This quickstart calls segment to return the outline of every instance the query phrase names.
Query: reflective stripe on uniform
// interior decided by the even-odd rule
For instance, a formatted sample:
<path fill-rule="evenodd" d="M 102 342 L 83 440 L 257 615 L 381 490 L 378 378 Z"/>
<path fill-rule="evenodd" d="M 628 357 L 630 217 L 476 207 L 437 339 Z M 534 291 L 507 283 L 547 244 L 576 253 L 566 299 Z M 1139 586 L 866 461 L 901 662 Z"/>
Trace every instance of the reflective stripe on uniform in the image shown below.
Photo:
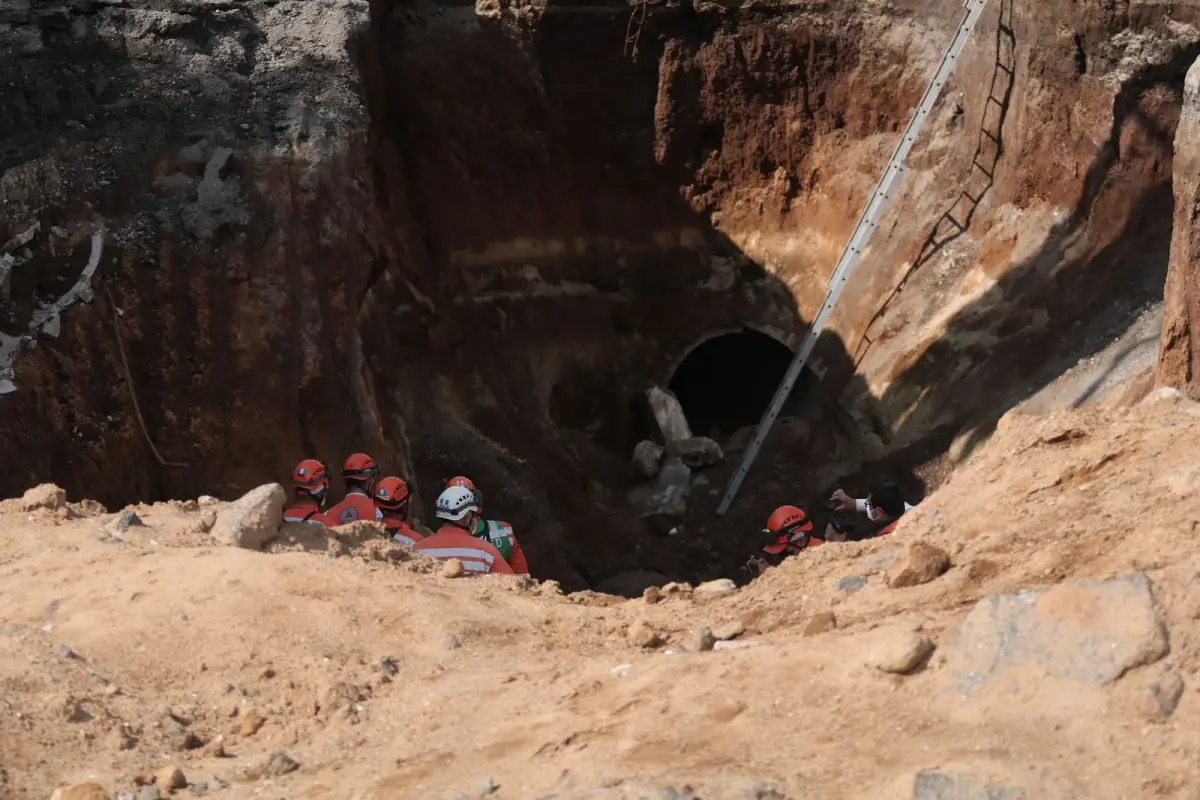
<path fill-rule="evenodd" d="M 484 551 L 470 548 L 429 548 L 422 551 L 425 555 L 438 559 L 447 558 L 472 559 L 478 561 L 482 561 L 489 567 L 494 563 L 494 559 L 491 554 Z"/>
<path fill-rule="evenodd" d="M 411 546 L 415 545 L 415 541 L 409 537 L 399 534 L 394 534 L 392 537 L 393 541 L 398 543 L 407 545 L 411 547 Z"/>

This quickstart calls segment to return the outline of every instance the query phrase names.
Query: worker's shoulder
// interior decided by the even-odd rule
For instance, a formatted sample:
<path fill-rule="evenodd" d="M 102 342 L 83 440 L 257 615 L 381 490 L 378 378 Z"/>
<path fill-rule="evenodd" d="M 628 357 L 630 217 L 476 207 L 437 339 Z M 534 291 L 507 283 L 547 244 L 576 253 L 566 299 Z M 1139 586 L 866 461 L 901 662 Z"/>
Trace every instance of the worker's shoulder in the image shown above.
<path fill-rule="evenodd" d="M 513 530 L 512 524 L 506 521 L 494 520 L 488 520 L 487 522 L 488 526 L 493 533 L 499 533 L 512 536 Z"/>

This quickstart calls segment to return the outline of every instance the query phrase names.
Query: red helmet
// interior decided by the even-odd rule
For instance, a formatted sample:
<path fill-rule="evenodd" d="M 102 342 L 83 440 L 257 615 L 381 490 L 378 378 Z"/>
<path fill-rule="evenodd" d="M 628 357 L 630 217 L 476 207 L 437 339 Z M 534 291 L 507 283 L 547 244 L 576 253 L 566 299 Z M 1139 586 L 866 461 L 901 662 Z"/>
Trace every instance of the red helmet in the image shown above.
<path fill-rule="evenodd" d="M 381 509 L 396 511 L 403 509 L 411 497 L 410 489 L 406 481 L 397 477 L 384 477 L 378 484 L 374 492 L 374 503 Z"/>
<path fill-rule="evenodd" d="M 459 475 L 452 478 L 448 481 L 445 488 L 458 487 L 463 487 L 468 489 L 473 492 L 477 504 L 482 506 L 482 494 L 468 477 Z"/>
<path fill-rule="evenodd" d="M 813 527 L 802 509 L 794 506 L 786 505 L 778 508 L 772 513 L 760 535 L 763 543 L 762 551 L 772 554 L 779 554 L 791 543 L 795 542 L 805 546 Z"/>
<path fill-rule="evenodd" d="M 311 494 L 317 494 L 328 489 L 329 485 L 328 469 L 323 463 L 315 459 L 305 459 L 294 468 L 291 478 L 292 483 L 295 488 L 304 490 Z"/>
<path fill-rule="evenodd" d="M 354 453 L 345 460 L 342 472 L 343 479 L 350 481 L 370 481 L 377 476 L 379 471 L 377 462 L 367 454 L 361 453 Z"/>

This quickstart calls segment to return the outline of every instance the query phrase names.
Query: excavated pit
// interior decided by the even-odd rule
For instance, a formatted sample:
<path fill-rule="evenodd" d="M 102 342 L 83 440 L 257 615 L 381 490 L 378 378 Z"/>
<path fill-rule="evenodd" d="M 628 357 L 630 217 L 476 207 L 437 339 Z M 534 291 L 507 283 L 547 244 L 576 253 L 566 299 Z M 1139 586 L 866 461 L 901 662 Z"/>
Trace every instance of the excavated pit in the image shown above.
<path fill-rule="evenodd" d="M 1 495 L 47 479 L 106 503 L 238 493 L 283 475 L 304 455 L 335 462 L 359 448 L 416 481 L 423 510 L 449 475 L 468 473 L 485 489 L 490 513 L 514 523 L 536 573 L 577 589 L 641 571 L 666 581 L 736 574 L 766 513 L 784 501 L 815 505 L 830 486 L 884 469 L 915 477 L 920 465 L 969 451 L 1003 413 L 1058 375 L 1056 360 L 1098 352 L 1089 324 L 1107 316 L 1118 329 L 1142 312 L 1127 288 L 1162 266 L 1170 235 L 1171 147 L 1185 72 L 1200 50 L 1191 7 L 1113 11 L 1106 5 L 1000 1 L 987 11 L 911 160 L 909 177 L 730 516 L 712 513 L 724 483 L 824 293 L 827 275 L 953 28 L 959 0 L 914 0 L 881 10 L 846 1 L 799 9 L 651 8 L 630 53 L 629 7 L 581 3 L 413 7 L 389 0 L 323 6 L 250 0 L 222 10 L 131 1 L 122 6 L 40 7 L 13 15 L 0 41 L 0 78 L 22 90 L 1 97 L 0 241 L 40 223 L 43 231 L 21 248 L 2 322 L 6 336 L 25 334 L 28 314 L 75 282 L 95 229 L 106 233 L 95 298 L 65 313 L 59 334 L 27 340 L 14 366 L 15 392 L 0 396 Z M 718 434 L 727 460 L 696 474 L 688 509 L 672 537 L 642 518 L 626 496 L 639 483 L 628 457 L 650 426 L 643 392 L 668 380 L 698 430 Z M 970 225 L 947 236 L 947 214 Z"/>

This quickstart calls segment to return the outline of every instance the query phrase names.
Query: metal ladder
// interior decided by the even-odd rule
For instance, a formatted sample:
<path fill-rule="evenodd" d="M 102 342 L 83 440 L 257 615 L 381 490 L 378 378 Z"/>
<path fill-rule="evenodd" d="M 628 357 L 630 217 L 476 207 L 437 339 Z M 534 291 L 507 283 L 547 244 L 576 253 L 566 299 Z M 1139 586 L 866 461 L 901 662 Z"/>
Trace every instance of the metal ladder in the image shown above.
<path fill-rule="evenodd" d="M 745 452 L 737 469 L 731 477 L 717 511 L 721 516 L 727 512 L 792 389 L 850 278 L 861 259 L 906 170 L 905 162 L 943 87 L 954 70 L 961 52 L 987 4 L 987 0 L 964 0 L 965 15 L 942 58 L 941 62 L 861 216 L 827 283 L 827 294 Z"/>

